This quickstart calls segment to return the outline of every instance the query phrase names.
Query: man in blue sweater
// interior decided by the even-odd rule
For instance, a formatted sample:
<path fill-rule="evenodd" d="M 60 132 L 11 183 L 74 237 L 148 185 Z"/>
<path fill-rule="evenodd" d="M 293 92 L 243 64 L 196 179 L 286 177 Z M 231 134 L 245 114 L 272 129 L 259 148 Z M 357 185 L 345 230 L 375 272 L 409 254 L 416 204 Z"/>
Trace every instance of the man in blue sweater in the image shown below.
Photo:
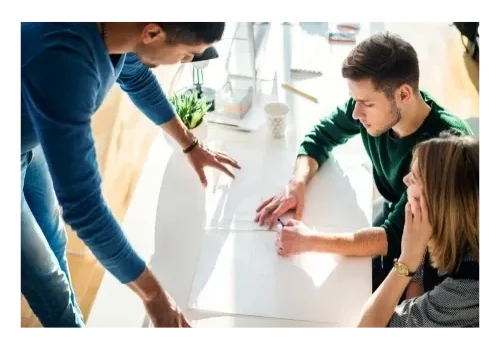
<path fill-rule="evenodd" d="M 84 327 L 82 315 L 74 295 L 66 257 L 67 236 L 58 209 L 60 204 L 64 221 L 73 228 L 105 268 L 121 282 L 129 286 L 142 300 L 149 317 L 155 326 L 183 327 L 189 324 L 168 294 L 131 246 L 103 198 L 94 142 L 91 127 L 91 117 L 100 106 L 113 84 L 117 82 L 135 104 L 148 118 L 171 136 L 184 151 L 202 183 L 206 185 L 204 167 L 214 167 L 234 177 L 227 165 L 238 168 L 238 164 L 226 155 L 210 150 L 201 145 L 176 115 L 150 68 L 161 65 L 188 62 L 222 37 L 225 23 L 22 23 L 21 44 L 21 291 L 44 327 Z"/>

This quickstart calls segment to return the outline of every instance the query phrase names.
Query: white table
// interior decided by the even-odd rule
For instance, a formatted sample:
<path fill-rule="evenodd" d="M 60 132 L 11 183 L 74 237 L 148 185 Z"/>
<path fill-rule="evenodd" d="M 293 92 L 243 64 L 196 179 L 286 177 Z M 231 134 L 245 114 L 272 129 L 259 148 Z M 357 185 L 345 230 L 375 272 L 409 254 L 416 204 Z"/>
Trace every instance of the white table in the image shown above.
<path fill-rule="evenodd" d="M 191 320 L 202 320 L 194 323 L 198 326 L 330 326 L 332 325 L 242 316 L 234 317 L 230 316 L 216 317 L 213 314 L 187 310 L 187 303 L 202 243 L 202 222 L 196 218 L 203 215 L 204 203 L 198 199 L 203 196 L 203 191 L 195 175 L 181 153 L 175 151 L 160 133 L 153 144 L 124 222 L 123 227 L 132 244 L 143 258 L 149 262 L 162 283 Z M 107 272 L 104 277 L 88 321 L 89 327 L 140 327 L 144 325 L 145 315 L 141 302 L 129 289 L 123 286 Z M 273 140 L 267 133 L 265 125 L 256 133 L 244 133 L 226 130 L 210 125 L 209 138 L 231 140 L 261 149 L 265 152 L 270 149 L 296 150 L 298 135 L 304 135 L 304 130 L 290 133 L 288 138 L 283 140 Z M 357 227 L 351 223 L 347 223 L 352 229 L 366 227 L 366 222 L 371 216 L 371 171 L 366 168 L 366 160 L 358 156 L 347 147 L 339 147 L 335 154 L 340 163 L 357 167 L 364 177 L 366 186 L 356 193 L 357 198 L 339 198 L 346 210 L 363 208 L 367 220 Z M 346 275 L 360 274 L 366 276 L 364 285 L 357 285 L 360 290 L 365 290 L 368 296 L 371 286 L 370 258 L 366 258 L 365 270 L 361 271 L 346 271 Z M 358 313 L 364 301 L 359 299 L 353 306 L 353 313 Z M 180 189 L 184 195 L 175 201 L 171 196 L 178 194 Z"/>
<path fill-rule="evenodd" d="M 197 181 L 197 177 L 183 157 L 162 134 L 158 134 L 152 146 L 123 224 L 124 231 L 139 254 L 149 263 L 161 282 L 196 327 L 264 327 L 287 326 L 313 327 L 334 326 L 329 324 L 245 316 L 220 315 L 188 309 L 187 304 L 202 244 L 203 228 L 198 216 L 203 215 L 203 203 L 192 199 L 203 197 L 203 190 Z M 290 93 L 285 92 L 285 99 L 292 107 L 290 129 L 285 139 L 273 140 L 268 133 L 265 124 L 256 132 L 246 133 L 227 129 L 214 125 L 209 125 L 208 140 L 221 140 L 247 145 L 265 152 L 269 150 L 282 150 L 295 151 L 304 135 L 331 106 L 343 102 L 345 90 L 338 100 L 333 99 L 328 106 L 315 104 Z M 142 303 L 134 293 L 120 283 L 106 271 L 87 323 L 88 327 L 144 327 L 147 323 Z M 344 222 L 346 226 L 356 230 L 365 227 L 372 217 L 372 189 L 371 164 L 363 148 L 360 138 L 356 137 L 345 145 L 334 149 L 334 158 L 344 166 L 357 168 L 362 180 L 358 179 L 356 183 L 357 191 L 348 198 L 338 198 L 346 210 L 362 211 L 366 220 L 357 222 Z M 364 270 L 358 271 L 345 271 L 346 280 L 351 275 L 362 275 L 366 277 L 356 288 L 369 294 L 371 290 L 371 258 L 365 258 Z M 353 313 L 358 314 L 365 300 L 356 300 L 351 303 Z M 174 200 L 171 196 L 182 188 L 183 197 Z"/>

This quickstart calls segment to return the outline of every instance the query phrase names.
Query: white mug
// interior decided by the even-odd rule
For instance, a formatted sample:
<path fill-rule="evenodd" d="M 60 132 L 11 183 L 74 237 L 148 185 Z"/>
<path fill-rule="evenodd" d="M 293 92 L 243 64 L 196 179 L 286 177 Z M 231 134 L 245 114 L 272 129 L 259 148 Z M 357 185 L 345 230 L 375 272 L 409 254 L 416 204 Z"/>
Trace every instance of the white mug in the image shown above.
<path fill-rule="evenodd" d="M 268 127 L 270 131 L 274 138 L 281 138 L 285 135 L 287 127 L 287 123 L 289 108 L 286 104 L 279 102 L 272 102 L 268 103 L 264 106 L 264 110 L 266 114 Z"/>

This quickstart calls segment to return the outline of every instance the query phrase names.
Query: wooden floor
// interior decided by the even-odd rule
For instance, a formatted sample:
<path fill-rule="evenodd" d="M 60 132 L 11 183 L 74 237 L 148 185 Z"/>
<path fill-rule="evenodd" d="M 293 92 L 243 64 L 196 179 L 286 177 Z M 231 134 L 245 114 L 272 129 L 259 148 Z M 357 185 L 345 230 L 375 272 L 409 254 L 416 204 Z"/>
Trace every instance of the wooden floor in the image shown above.
<path fill-rule="evenodd" d="M 479 117 L 479 65 L 464 54 L 464 49 L 457 30 L 445 23 L 390 23 L 387 29 L 398 33 L 415 46 L 420 59 L 421 75 L 421 84 L 446 107 L 463 118 Z M 139 118 L 125 127 L 113 129 L 119 131 L 109 132 L 110 125 L 104 121 L 93 124 L 95 138 L 98 144 L 107 145 L 98 150 L 99 160 L 102 170 L 104 195 L 117 219 L 123 220 L 144 161 L 156 131 L 150 123 L 143 121 Z M 103 269 L 77 238 L 70 231 L 69 251 L 69 265 L 77 298 L 86 320 L 89 314 L 103 275 Z M 39 327 L 40 324 L 25 301 L 21 296 L 21 327 Z M 109 108 L 108 114 L 114 112 L 112 103 L 114 96 L 110 96 L 108 105 L 101 108 Z M 110 159 L 109 153 L 124 155 Z M 114 90 L 111 94 L 119 94 L 122 92 Z M 130 103 L 127 108 L 136 108 Z M 121 169 L 119 174 L 112 169 Z M 109 142 L 108 138 L 113 138 L 113 142 Z"/>

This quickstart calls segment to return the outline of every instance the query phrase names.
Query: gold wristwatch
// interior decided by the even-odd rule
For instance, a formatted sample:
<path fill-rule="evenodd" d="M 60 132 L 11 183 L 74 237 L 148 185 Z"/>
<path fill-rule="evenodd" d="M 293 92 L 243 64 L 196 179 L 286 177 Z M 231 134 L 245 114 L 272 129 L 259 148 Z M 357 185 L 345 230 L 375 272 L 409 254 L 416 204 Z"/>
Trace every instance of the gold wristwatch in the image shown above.
<path fill-rule="evenodd" d="M 410 272 L 407 266 L 407 265 L 404 264 L 398 261 L 398 259 L 394 259 L 394 268 L 399 276 L 407 277 L 411 277 L 416 273 L 414 272 Z"/>

